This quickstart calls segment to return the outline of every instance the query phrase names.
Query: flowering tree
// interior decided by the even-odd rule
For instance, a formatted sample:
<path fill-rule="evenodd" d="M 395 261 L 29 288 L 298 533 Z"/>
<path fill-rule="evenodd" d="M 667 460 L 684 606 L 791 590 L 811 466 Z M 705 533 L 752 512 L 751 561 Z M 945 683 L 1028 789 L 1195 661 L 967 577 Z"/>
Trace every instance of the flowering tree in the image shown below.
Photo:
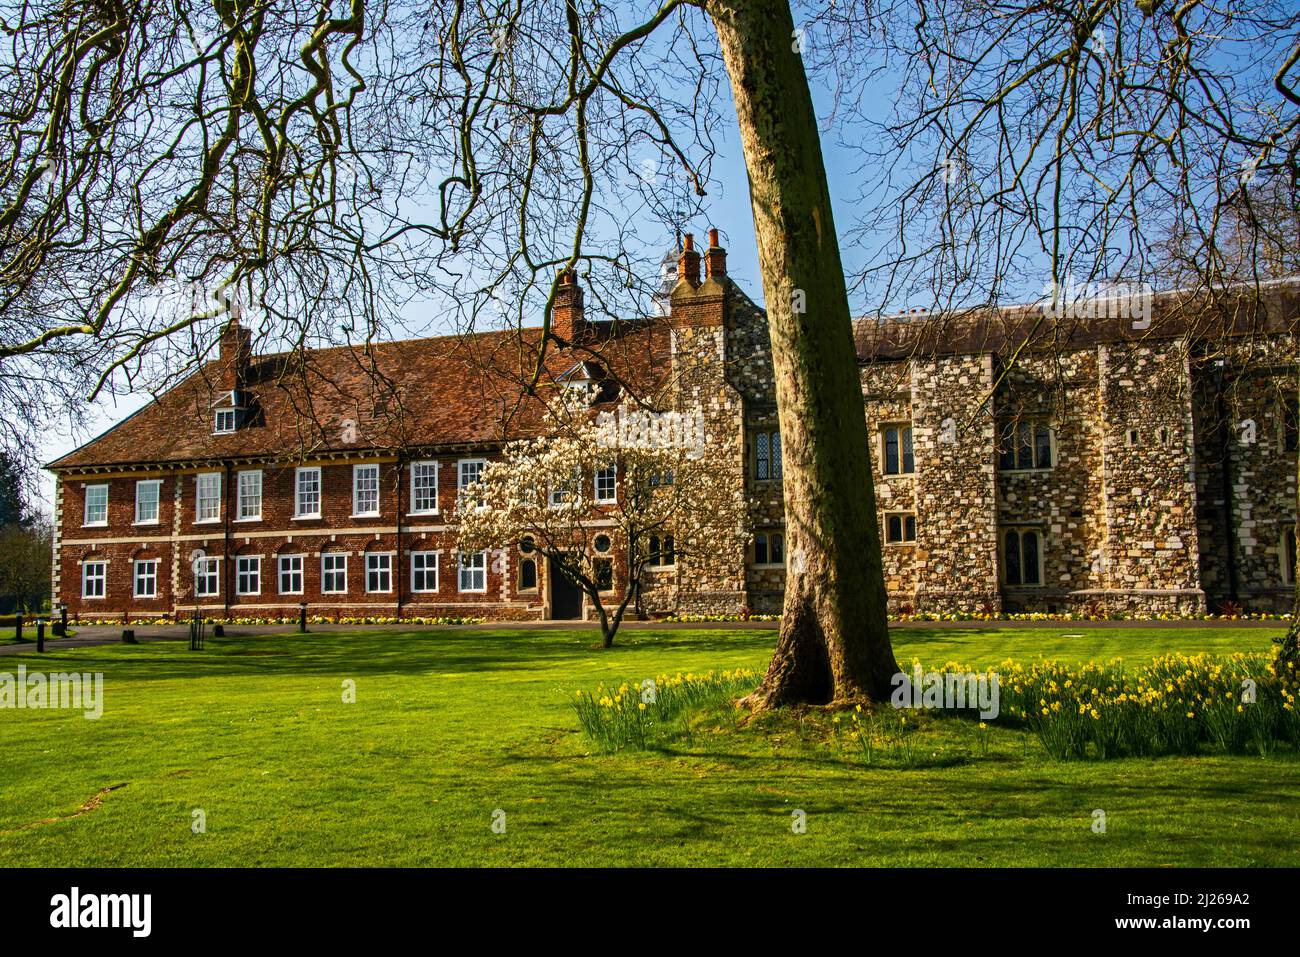
<path fill-rule="evenodd" d="M 567 395 L 548 414 L 540 436 L 506 444 L 501 458 L 486 465 L 480 482 L 458 504 L 461 548 L 473 550 L 507 547 L 528 538 L 539 555 L 585 594 L 600 624 L 604 648 L 610 648 L 623 618 L 640 591 L 647 568 L 671 561 L 689 563 L 701 548 L 716 550 L 747 543 L 744 493 L 709 454 L 701 416 L 629 411 L 593 413 L 584 402 Z"/>

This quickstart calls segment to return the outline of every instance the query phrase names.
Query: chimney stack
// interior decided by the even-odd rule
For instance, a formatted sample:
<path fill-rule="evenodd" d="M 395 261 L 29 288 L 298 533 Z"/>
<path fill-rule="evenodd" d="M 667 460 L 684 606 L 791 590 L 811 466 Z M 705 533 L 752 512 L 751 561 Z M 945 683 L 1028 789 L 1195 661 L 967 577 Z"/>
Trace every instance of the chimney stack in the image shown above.
<path fill-rule="evenodd" d="M 705 254 L 705 278 L 720 282 L 726 275 L 726 250 L 720 246 L 718 230 L 712 227 L 708 232 L 709 246 Z"/>
<path fill-rule="evenodd" d="M 246 387 L 252 358 L 252 338 L 251 331 L 241 326 L 237 317 L 233 317 L 224 328 L 220 336 L 218 361 L 221 375 L 222 388 L 226 390 L 242 390 Z"/>
<path fill-rule="evenodd" d="M 570 343 L 574 343 L 584 338 L 587 331 L 583 307 L 583 291 L 577 280 L 574 270 L 560 269 L 552 313 L 552 333 Z"/>
<path fill-rule="evenodd" d="M 679 256 L 678 275 L 679 282 L 685 280 L 693 289 L 700 285 L 700 253 L 695 249 L 693 234 L 687 232 L 683 237 L 683 247 Z"/>

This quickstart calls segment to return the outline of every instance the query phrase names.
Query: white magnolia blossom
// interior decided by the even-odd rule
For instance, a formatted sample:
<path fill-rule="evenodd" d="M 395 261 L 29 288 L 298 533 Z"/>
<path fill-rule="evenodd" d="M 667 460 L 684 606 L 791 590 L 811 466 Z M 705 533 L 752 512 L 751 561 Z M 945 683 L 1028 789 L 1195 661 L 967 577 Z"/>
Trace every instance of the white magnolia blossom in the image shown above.
<path fill-rule="evenodd" d="M 611 422 L 638 420 L 592 410 L 576 397 L 564 396 L 550 409 L 538 437 L 507 443 L 500 458 L 485 465 L 480 484 L 458 506 L 461 546 L 468 550 L 508 548 L 529 537 L 542 555 L 558 563 L 587 594 L 604 626 L 608 617 L 599 587 L 602 577 L 613 585 L 602 590 L 607 601 L 614 592 L 612 614 L 616 628 L 652 556 L 650 540 L 672 536 L 676 561 L 692 561 L 692 549 L 701 546 L 712 552 L 745 545 L 747 508 L 734 456 L 713 452 L 699 415 L 639 420 L 668 424 L 659 434 L 676 438 L 672 441 L 611 442 Z M 615 500 L 596 501 L 596 472 L 615 468 Z M 592 543 L 601 533 L 610 537 L 610 549 L 597 553 Z"/>

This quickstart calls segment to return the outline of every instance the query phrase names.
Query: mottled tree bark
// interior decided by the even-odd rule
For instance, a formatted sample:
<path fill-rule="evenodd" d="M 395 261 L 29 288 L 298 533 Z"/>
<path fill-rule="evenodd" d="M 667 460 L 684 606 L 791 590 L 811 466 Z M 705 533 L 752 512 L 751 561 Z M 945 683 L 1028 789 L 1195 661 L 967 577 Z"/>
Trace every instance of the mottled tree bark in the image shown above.
<path fill-rule="evenodd" d="M 778 646 L 761 686 L 742 703 L 756 709 L 799 703 L 845 703 L 857 700 L 887 700 L 897 668 L 888 633 L 887 608 L 864 408 L 846 288 L 813 105 L 787 0 L 702 0 L 718 34 L 733 93 L 747 168 L 772 349 L 782 444 L 787 563 L 784 611 Z"/>

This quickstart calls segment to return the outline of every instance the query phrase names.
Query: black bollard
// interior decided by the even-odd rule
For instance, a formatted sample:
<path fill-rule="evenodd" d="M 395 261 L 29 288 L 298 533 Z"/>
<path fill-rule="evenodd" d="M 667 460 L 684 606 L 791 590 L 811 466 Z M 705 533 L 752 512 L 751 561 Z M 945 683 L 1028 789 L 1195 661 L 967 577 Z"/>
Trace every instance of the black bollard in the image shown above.
<path fill-rule="evenodd" d="M 302 633 L 307 633 L 307 603 L 300 603 L 299 632 Z"/>
<path fill-rule="evenodd" d="M 67 633 L 68 619 L 68 609 L 66 603 L 62 603 L 60 611 L 60 636 L 66 637 Z"/>
<path fill-rule="evenodd" d="M 45 620 L 38 617 L 37 624 L 37 631 L 36 635 L 37 653 L 44 653 L 45 629 Z"/>
<path fill-rule="evenodd" d="M 122 643 L 129 644 L 139 644 L 135 636 L 133 629 L 124 629 L 122 633 Z"/>
<path fill-rule="evenodd" d="M 15 622 L 15 643 L 21 643 L 23 639 L 23 617 L 21 612 L 16 612 L 14 620 Z"/>

